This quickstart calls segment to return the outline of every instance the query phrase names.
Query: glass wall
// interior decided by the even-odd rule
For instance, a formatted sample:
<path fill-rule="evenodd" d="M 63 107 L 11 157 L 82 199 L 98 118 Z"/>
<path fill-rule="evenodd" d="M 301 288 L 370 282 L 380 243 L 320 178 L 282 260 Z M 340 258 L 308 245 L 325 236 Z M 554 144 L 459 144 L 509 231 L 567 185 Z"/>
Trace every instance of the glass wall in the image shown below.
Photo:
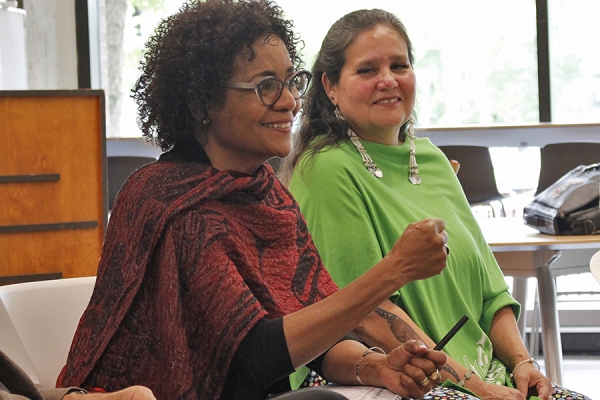
<path fill-rule="evenodd" d="M 550 42 L 552 103 L 552 121 L 559 123 L 573 123 L 596 122 L 600 121 L 600 48 L 597 43 L 600 36 L 600 0 L 549 0 L 549 38 Z"/>
<path fill-rule="evenodd" d="M 394 12 L 404 23 L 414 44 L 416 59 L 415 68 L 418 80 L 418 119 L 421 126 L 449 126 L 535 123 L 539 120 L 537 81 L 536 15 L 535 0 L 514 0 L 483 2 L 476 0 L 459 0 L 449 3 L 435 0 L 411 1 L 373 0 L 368 3 L 369 8 L 381 8 Z M 548 0 L 552 101 L 552 120 L 556 123 L 598 122 L 600 118 L 600 52 L 595 50 L 595 38 L 600 37 L 600 3 L 596 0 Z M 137 65 L 143 45 L 160 19 L 176 11 L 182 0 L 157 0 L 149 1 L 129 0 L 125 24 L 123 77 L 121 92 L 123 108 L 119 132 L 108 132 L 108 136 L 139 136 L 135 119 L 136 109 L 128 95 L 138 74 Z M 296 0 L 278 0 L 280 5 L 294 22 L 305 43 L 304 60 L 309 67 L 329 26 L 343 14 L 365 6 L 363 1 L 341 2 L 310 0 L 300 2 Z"/>

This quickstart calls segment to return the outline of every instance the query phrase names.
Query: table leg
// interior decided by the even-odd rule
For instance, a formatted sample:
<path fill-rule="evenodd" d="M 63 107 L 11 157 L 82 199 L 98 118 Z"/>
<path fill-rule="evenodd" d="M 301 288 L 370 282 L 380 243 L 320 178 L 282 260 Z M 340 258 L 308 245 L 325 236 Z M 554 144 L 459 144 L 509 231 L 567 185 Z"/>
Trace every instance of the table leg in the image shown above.
<path fill-rule="evenodd" d="M 526 337 L 526 327 L 527 317 L 526 302 L 528 290 L 527 284 L 529 279 L 526 277 L 513 277 L 513 289 L 512 294 L 515 299 L 520 303 L 521 307 L 521 313 L 517 324 L 523 340 L 525 343 Z"/>
<path fill-rule="evenodd" d="M 546 374 L 550 380 L 562 386 L 562 349 L 557 306 L 556 285 L 549 266 L 560 256 L 560 251 L 542 250 L 534 253 L 535 272 L 537 278 L 540 306 L 544 356 L 546 368 Z"/>

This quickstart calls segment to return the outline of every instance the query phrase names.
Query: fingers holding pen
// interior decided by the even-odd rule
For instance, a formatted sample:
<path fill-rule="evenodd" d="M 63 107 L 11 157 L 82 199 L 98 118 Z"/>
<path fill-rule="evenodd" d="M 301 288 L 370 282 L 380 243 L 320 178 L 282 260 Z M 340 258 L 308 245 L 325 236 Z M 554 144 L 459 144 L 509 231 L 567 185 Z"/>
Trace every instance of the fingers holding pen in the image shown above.
<path fill-rule="evenodd" d="M 387 367 L 383 371 L 383 376 L 386 386 L 391 390 L 401 394 L 405 397 L 415 398 L 419 398 L 432 389 L 435 385 L 439 384 L 441 377 L 439 370 L 446 362 L 446 356 L 444 352 L 428 349 L 422 341 L 418 340 L 412 340 L 407 342 L 403 345 L 393 350 L 387 357 L 386 362 Z"/>
<path fill-rule="evenodd" d="M 411 356 L 410 360 L 410 364 L 415 367 L 424 371 L 430 371 L 427 375 L 432 381 L 437 381 L 440 379 L 434 373 L 440 369 L 447 363 L 447 355 L 442 351 L 430 349 L 420 340 L 410 340 L 400 347 Z"/>
<path fill-rule="evenodd" d="M 405 369 L 406 374 L 411 378 L 413 388 L 417 385 L 419 391 L 426 393 L 441 382 L 441 378 L 440 369 L 446 364 L 447 358 L 446 354 L 441 351 L 427 349 L 423 342 L 419 341 L 410 341 L 401 346 L 405 351 L 413 355 Z"/>

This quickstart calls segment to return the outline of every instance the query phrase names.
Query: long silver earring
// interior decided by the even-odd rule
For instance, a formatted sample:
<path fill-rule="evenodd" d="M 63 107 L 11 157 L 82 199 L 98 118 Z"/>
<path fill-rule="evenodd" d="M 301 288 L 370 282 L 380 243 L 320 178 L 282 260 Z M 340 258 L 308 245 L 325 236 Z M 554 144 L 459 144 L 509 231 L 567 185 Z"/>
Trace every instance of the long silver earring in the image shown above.
<path fill-rule="evenodd" d="M 377 178 L 383 178 L 383 173 L 371 158 L 357 136 L 349 126 L 347 133 L 352 142 L 359 152 L 361 156 L 363 163 L 367 169 L 371 174 Z M 336 118 L 341 120 L 345 120 L 337 104 L 334 111 Z"/>
<path fill-rule="evenodd" d="M 419 168 L 416 159 L 416 151 L 414 142 L 415 138 L 414 131 L 414 120 L 411 118 L 409 121 L 408 137 L 409 139 L 409 151 L 410 155 L 409 166 L 409 180 L 412 184 L 417 185 L 421 184 L 422 180 L 419 173 Z"/>
<path fill-rule="evenodd" d="M 334 114 L 337 119 L 341 120 L 345 120 L 345 119 L 341 113 L 341 111 L 339 109 L 338 105 L 335 105 Z"/>

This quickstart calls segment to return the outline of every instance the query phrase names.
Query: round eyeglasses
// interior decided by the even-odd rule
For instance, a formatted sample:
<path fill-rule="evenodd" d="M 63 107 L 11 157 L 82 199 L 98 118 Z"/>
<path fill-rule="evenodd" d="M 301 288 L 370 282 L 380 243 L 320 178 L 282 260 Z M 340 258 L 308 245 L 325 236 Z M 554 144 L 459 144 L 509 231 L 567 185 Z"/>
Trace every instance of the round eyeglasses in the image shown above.
<path fill-rule="evenodd" d="M 296 101 L 303 97 L 308 87 L 312 74 L 306 70 L 300 70 L 290 77 L 289 81 L 284 81 L 274 76 L 269 76 L 262 79 L 256 83 L 230 82 L 222 84 L 223 87 L 250 90 L 255 90 L 258 98 L 265 106 L 271 106 L 279 100 L 283 92 L 284 87 L 286 86 Z"/>

